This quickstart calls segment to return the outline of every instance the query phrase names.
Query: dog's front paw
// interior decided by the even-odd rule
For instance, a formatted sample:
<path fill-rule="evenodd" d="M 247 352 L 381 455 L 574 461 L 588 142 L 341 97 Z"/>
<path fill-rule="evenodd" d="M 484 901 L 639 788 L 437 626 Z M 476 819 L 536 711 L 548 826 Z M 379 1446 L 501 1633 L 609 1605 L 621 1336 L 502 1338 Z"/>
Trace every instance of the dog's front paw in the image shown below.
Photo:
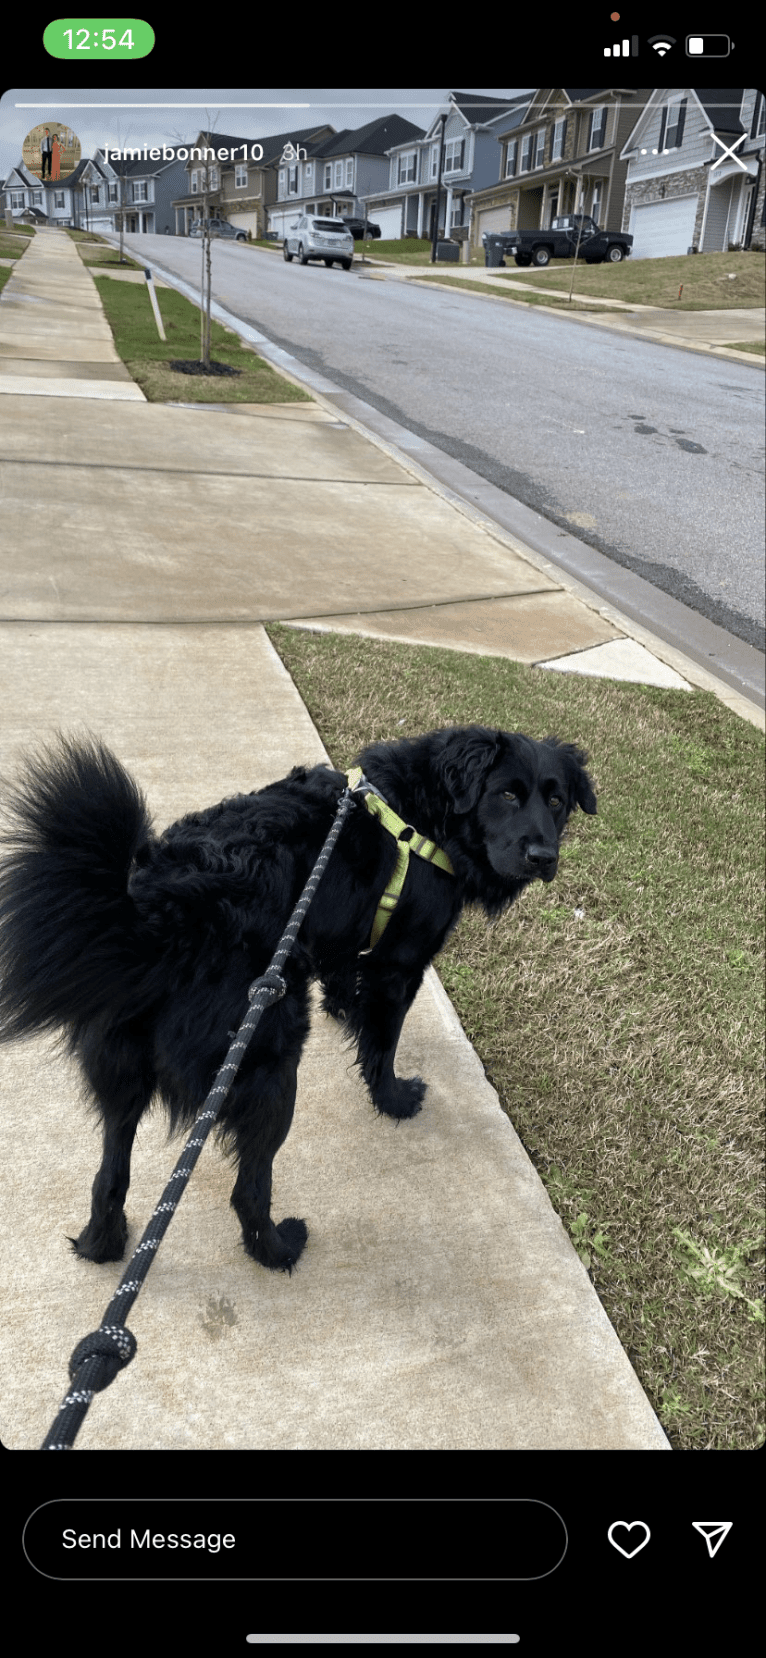
<path fill-rule="evenodd" d="M 308 1236 L 308 1230 L 304 1220 L 289 1216 L 277 1225 L 270 1223 L 267 1230 L 253 1232 L 243 1227 L 243 1240 L 246 1251 L 256 1261 L 271 1270 L 286 1270 L 290 1274 L 305 1246 Z"/>
<path fill-rule="evenodd" d="M 68 1238 L 77 1257 L 89 1260 L 97 1264 L 121 1260 L 124 1256 L 128 1230 L 125 1216 L 123 1212 L 112 1222 L 97 1229 L 91 1220 L 77 1239 Z"/>
<path fill-rule="evenodd" d="M 418 1076 L 407 1079 L 395 1079 L 385 1092 L 376 1094 L 374 1104 L 379 1112 L 399 1120 L 413 1117 L 419 1113 L 426 1088 L 425 1082 Z"/>

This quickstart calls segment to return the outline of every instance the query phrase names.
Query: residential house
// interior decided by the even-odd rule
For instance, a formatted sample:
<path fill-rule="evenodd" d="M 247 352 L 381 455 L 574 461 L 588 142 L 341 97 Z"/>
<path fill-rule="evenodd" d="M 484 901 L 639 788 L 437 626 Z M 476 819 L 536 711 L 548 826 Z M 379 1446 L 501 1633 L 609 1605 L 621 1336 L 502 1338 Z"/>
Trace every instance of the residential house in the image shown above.
<path fill-rule="evenodd" d="M 209 216 L 223 217 L 237 228 L 246 230 L 253 239 L 260 239 L 268 233 L 268 211 L 277 194 L 277 169 L 286 153 L 300 153 L 312 143 L 335 136 L 335 129 L 326 123 L 297 131 L 286 132 L 257 139 L 201 131 L 187 157 L 185 191 L 173 203 L 176 219 L 176 233 L 186 235 L 195 221 L 201 217 L 205 187 L 207 183 Z"/>
<path fill-rule="evenodd" d="M 66 182 L 73 185 L 72 210 L 73 216 L 69 222 L 78 228 L 96 233 L 110 232 L 114 229 L 115 219 L 119 198 L 119 186 L 114 170 L 105 159 L 103 151 L 97 150 L 93 157 L 82 159 L 77 169 Z"/>
<path fill-rule="evenodd" d="M 389 153 L 393 146 L 412 143 L 423 137 L 423 129 L 395 113 L 377 118 L 358 129 L 347 129 L 305 147 L 305 153 L 285 159 L 277 167 L 276 203 L 269 211 L 269 229 L 280 241 L 299 213 L 327 216 L 365 217 L 365 205 L 387 184 L 390 172 Z M 380 223 L 377 213 L 370 212 L 369 217 Z"/>
<path fill-rule="evenodd" d="M 621 229 L 627 163 L 622 157 L 622 149 L 636 125 L 637 115 L 649 96 L 650 90 L 599 89 L 537 89 L 530 97 L 523 119 L 507 124 L 499 134 L 501 150 L 498 183 L 471 196 L 470 251 L 481 253 L 483 233 L 511 229 L 531 230 L 549 226 L 554 217 L 573 212 L 589 213 L 603 229 Z"/>
<path fill-rule="evenodd" d="M 43 182 L 20 161 L 9 173 L 4 185 L 4 205 L 15 218 L 22 218 L 33 223 L 69 226 L 79 224 L 80 187 L 82 179 L 89 166 L 89 162 L 81 160 L 73 171 L 63 180 L 54 183 L 47 179 Z"/>
<path fill-rule="evenodd" d="M 109 159 L 109 148 L 98 149 L 93 157 L 81 159 L 76 168 L 61 182 L 41 181 L 21 163 L 10 175 L 6 183 L 5 199 L 14 214 L 30 218 L 42 224 L 72 226 L 97 233 L 119 230 L 120 210 L 125 214 L 124 230 L 134 232 L 171 232 L 173 228 L 172 198 L 186 182 L 185 164 L 170 146 L 152 151 L 145 147 L 132 148 Z"/>
<path fill-rule="evenodd" d="M 622 227 L 634 234 L 633 258 L 745 248 L 764 250 L 764 147 L 766 128 L 764 93 L 753 89 L 716 91 L 685 89 L 670 91 L 653 91 L 621 153 L 627 168 Z"/>
<path fill-rule="evenodd" d="M 367 197 L 369 216 L 381 225 L 382 237 L 394 239 L 409 236 L 431 239 L 433 235 L 441 144 L 443 149 L 438 235 L 465 242 L 468 234 L 468 205 L 472 192 L 489 184 L 497 175 L 497 135 L 519 118 L 530 96 L 502 99 L 452 92 L 447 110 L 439 113 L 422 136 L 391 147 L 388 186 Z"/>
<path fill-rule="evenodd" d="M 171 145 L 151 146 L 144 145 L 98 150 L 95 158 L 108 173 L 108 210 L 111 230 L 120 229 L 120 212 L 124 215 L 123 229 L 129 233 L 175 233 L 174 199 L 185 188 L 188 147 Z M 96 185 L 96 196 L 91 189 L 86 192 L 88 212 L 96 216 L 104 196 Z M 100 228 L 92 217 L 91 228 Z"/>

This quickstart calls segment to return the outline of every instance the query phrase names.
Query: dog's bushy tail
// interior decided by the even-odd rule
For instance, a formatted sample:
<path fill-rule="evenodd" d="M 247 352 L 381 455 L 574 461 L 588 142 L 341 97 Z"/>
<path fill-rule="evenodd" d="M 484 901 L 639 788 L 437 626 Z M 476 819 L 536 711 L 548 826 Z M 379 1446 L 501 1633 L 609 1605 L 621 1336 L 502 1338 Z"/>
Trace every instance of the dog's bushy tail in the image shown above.
<path fill-rule="evenodd" d="M 0 1038 L 6 1040 L 64 1027 L 72 1033 L 105 1011 L 126 1004 L 145 978 L 146 970 L 136 912 L 127 892 L 129 868 L 137 850 L 151 838 L 148 810 L 140 790 L 112 753 L 99 741 L 62 738 L 29 760 L 19 782 L 3 788 L 2 805 L 7 824 L 0 836 Z"/>

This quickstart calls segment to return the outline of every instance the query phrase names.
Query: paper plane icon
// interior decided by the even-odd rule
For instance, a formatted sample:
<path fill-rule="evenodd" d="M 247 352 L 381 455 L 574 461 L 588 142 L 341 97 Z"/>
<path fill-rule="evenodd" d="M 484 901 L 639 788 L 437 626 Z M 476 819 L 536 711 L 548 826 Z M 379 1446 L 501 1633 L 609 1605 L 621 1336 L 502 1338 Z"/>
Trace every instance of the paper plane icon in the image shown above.
<path fill-rule="evenodd" d="M 692 1522 L 694 1528 L 704 1537 L 710 1558 L 714 1557 L 732 1527 L 733 1522 Z"/>

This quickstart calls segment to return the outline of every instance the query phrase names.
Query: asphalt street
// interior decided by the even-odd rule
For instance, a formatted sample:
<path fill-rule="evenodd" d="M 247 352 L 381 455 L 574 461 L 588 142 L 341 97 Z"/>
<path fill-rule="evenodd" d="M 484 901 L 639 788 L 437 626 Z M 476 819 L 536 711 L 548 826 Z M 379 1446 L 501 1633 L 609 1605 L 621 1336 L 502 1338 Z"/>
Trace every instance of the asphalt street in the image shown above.
<path fill-rule="evenodd" d="M 649 341 L 576 326 L 550 312 L 487 303 L 480 298 L 371 279 L 371 270 L 289 266 L 277 255 L 213 243 L 213 298 L 272 341 L 550 520 L 748 643 L 763 650 L 763 372 L 760 366 L 675 351 Z M 201 245 L 171 237 L 126 237 L 127 250 L 144 261 L 153 258 L 186 281 L 199 281 Z"/>

